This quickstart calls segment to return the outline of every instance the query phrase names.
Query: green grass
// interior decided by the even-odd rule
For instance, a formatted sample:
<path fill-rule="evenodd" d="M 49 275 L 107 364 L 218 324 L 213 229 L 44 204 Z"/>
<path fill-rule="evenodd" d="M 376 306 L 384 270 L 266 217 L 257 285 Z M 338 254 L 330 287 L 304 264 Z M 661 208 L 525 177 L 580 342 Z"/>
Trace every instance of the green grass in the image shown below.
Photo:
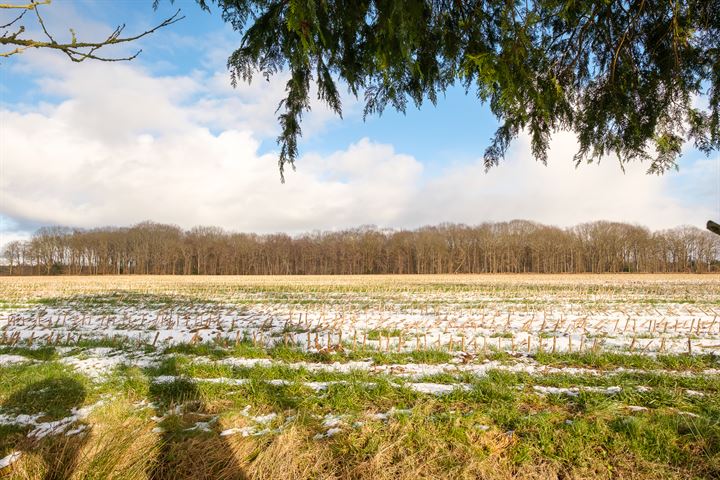
<path fill-rule="evenodd" d="M 430 363 L 435 364 L 450 362 L 453 358 L 452 354 L 446 351 L 433 349 L 404 352 L 386 352 L 372 348 L 357 348 L 353 351 L 350 344 L 346 343 L 347 349 L 337 352 L 308 352 L 298 347 L 279 345 L 268 348 L 253 345 L 251 340 L 245 339 L 236 344 L 231 343 L 229 347 L 224 347 L 214 343 L 178 344 L 163 350 L 164 354 L 173 354 L 177 353 L 194 356 L 202 356 L 214 359 L 220 359 L 232 357 L 245 358 L 266 358 L 291 363 L 300 362 L 329 363 L 366 360 L 370 360 L 377 364 Z"/>
<path fill-rule="evenodd" d="M 3 378 L 0 382 L 0 386 L 3 391 L 0 402 L 3 411 L 16 413 L 33 414 L 44 413 L 48 418 L 57 419 L 69 415 L 71 407 L 85 404 L 87 394 L 87 381 L 78 375 L 56 366 L 36 368 L 28 367 L 29 371 L 3 371 Z"/>
<path fill-rule="evenodd" d="M 243 367 L 194 362 L 187 352 L 174 354 L 155 368 L 121 367 L 103 382 L 93 383 L 49 357 L 41 363 L 0 368 L 0 409 L 26 413 L 42 411 L 55 418 L 66 416 L 71 408 L 110 394 L 110 405 L 93 416 L 92 423 L 122 430 L 129 421 L 152 428 L 151 415 L 159 414 L 176 405 L 183 405 L 183 414 L 169 417 L 162 423 L 164 441 L 180 450 L 222 438 L 215 434 L 187 430 L 195 422 L 219 414 L 222 427 L 250 424 L 240 413 L 249 404 L 254 414 L 274 412 L 281 414 L 270 426 L 277 427 L 294 418 L 280 433 L 248 440 L 272 449 L 291 431 L 301 432 L 305 439 L 295 447 L 298 455 L 319 455 L 316 449 L 325 447 L 333 465 L 358 465 L 388 449 L 399 454 L 425 456 L 437 473 L 461 472 L 475 461 L 492 459 L 501 450 L 503 467 L 519 472 L 545 462 L 561 471 L 586 472 L 586 478 L 629 475 L 646 479 L 677 475 L 709 479 L 720 474 L 720 379 L 708 377 L 626 374 L 607 376 L 571 375 L 534 375 L 493 371 L 483 377 L 441 375 L 421 380 L 449 383 L 461 381 L 472 386 L 468 391 L 459 390 L 439 397 L 417 393 L 404 386 L 406 380 L 363 372 L 339 373 L 292 369 L 282 365 Z M 622 391 L 614 396 L 585 391 L 576 397 L 535 394 L 532 385 L 573 386 L 622 386 Z M 177 375 L 199 378 L 247 378 L 251 381 L 240 386 L 183 380 L 155 384 L 150 379 L 156 375 Z M 327 414 L 347 416 L 341 433 L 327 440 L 311 440 L 314 435 L 325 431 L 320 419 Z M 0 450 L 6 452 L 25 435 L 21 428 L 5 426 L 0 427 Z M 412 413 L 378 421 L 368 415 L 393 409 L 410 409 Z M 158 404 L 158 410 L 148 409 L 138 412 L 123 406 L 144 399 Z M 301 385 L 306 381 L 343 381 L 318 392 Z M 704 391 L 704 397 L 689 397 L 683 393 L 686 387 Z M 288 385 L 270 385 L 268 379 L 288 379 Z M 626 405 L 646 406 L 648 411 L 630 412 Z M 637 392 L 636 385 L 650 386 L 651 391 Z M 433 458 L 428 448 L 447 454 Z M 677 410 L 695 413 L 698 417 L 679 415 Z M 250 455 L 249 466 L 263 457 Z"/>
<path fill-rule="evenodd" d="M 168 355 L 178 354 L 193 357 L 203 357 L 213 360 L 232 358 L 269 359 L 277 362 L 294 363 L 300 362 L 332 364 L 337 362 L 368 361 L 380 365 L 417 363 L 434 364 L 452 363 L 454 355 L 446 350 L 434 349 L 393 352 L 369 347 L 352 349 L 350 343 L 345 343 L 346 349 L 336 352 L 310 352 L 294 346 L 277 345 L 268 349 L 255 344 L 246 338 L 237 343 L 231 342 L 226 346 L 211 342 L 178 344 L 165 348 L 158 348 L 121 338 L 101 339 L 86 339 L 68 344 L 61 343 L 57 346 L 72 346 L 71 355 L 81 354 L 84 349 L 103 347 L 127 351 L 158 352 Z M 539 364 L 557 368 L 571 367 L 610 370 L 621 368 L 643 370 L 666 370 L 691 373 L 720 368 L 720 356 L 709 354 L 694 355 L 682 354 L 669 354 L 651 355 L 588 351 L 583 353 L 543 352 L 533 353 L 530 357 Z M 0 346 L 0 354 L 22 355 L 32 360 L 47 361 L 59 358 L 55 346 Z M 518 355 L 496 350 L 490 345 L 487 352 L 477 354 L 471 362 L 478 363 L 489 360 L 510 364 L 517 361 Z"/>
<path fill-rule="evenodd" d="M 372 329 L 367 332 L 367 340 L 378 340 L 390 337 L 401 337 L 403 334 L 402 330 L 398 329 L 393 329 L 384 328 L 380 329 Z"/>
<path fill-rule="evenodd" d="M 47 361 L 57 359 L 58 357 L 55 347 L 51 346 L 43 346 L 34 348 L 19 346 L 0 346 L 0 354 L 18 355 L 23 356 L 29 359 L 41 361 Z"/>
<path fill-rule="evenodd" d="M 708 354 L 700 355 L 675 354 L 657 355 L 653 356 L 637 354 L 625 354 L 609 352 L 591 353 L 557 353 L 539 352 L 533 356 L 537 362 L 544 365 L 559 367 L 585 367 L 601 369 L 614 369 L 618 367 L 640 369 L 662 369 L 692 371 L 698 371 L 706 369 L 720 368 L 720 356 Z"/>

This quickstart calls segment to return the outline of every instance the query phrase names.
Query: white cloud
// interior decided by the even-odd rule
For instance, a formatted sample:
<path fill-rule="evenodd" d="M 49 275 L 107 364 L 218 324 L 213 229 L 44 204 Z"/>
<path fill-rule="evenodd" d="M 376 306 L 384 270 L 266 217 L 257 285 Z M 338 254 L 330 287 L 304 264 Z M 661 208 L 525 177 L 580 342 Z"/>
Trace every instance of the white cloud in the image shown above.
<path fill-rule="evenodd" d="M 258 76 L 250 83 L 239 83 L 237 88 L 231 87 L 228 70 L 195 70 L 184 75 L 155 75 L 140 62 L 126 63 L 85 62 L 71 65 L 67 59 L 53 52 L 39 51 L 18 59 L 19 65 L 14 70 L 34 77 L 39 91 L 45 95 L 68 100 L 54 106 L 43 105 L 21 106 L 23 111 L 50 111 L 54 119 L 70 124 L 104 141 L 123 142 L 127 140 L 127 136 L 147 132 L 183 131 L 198 125 L 219 131 L 230 129 L 252 131 L 257 138 L 274 140 L 279 132 L 276 110 L 285 93 L 286 83 L 289 77 L 287 72 L 280 72 L 268 81 Z M 303 116 L 303 138 L 307 139 L 324 131 L 327 123 L 339 119 L 327 106 L 318 100 L 316 90 L 311 91 L 311 111 Z M 345 113 L 353 114 L 358 101 L 346 94 L 343 99 Z"/>
<path fill-rule="evenodd" d="M 630 165 L 623 176 L 617 164 L 607 160 L 598 165 L 573 166 L 572 157 L 577 145 L 571 134 L 558 134 L 553 142 L 548 168 L 532 160 L 526 137 L 517 140 L 504 163 L 485 174 L 481 161 L 453 165 L 430 177 L 415 158 L 364 138 L 330 155 L 307 153 L 298 162 L 298 171 L 287 175 L 287 184 L 280 184 L 275 154 L 259 154 L 260 141 L 277 135 L 275 109 L 284 92 L 284 76 L 268 84 L 260 76 L 249 86 L 230 89 L 226 70 L 199 70 L 183 75 L 155 75 L 140 63 L 71 65 L 63 58 L 36 52 L 21 59 L 20 68 L 35 75 L 43 92 L 65 99 L 51 104 L 0 110 L 0 214 L 26 223 L 76 226 L 127 225 L 147 219 L 189 227 L 200 224 L 221 226 L 233 230 L 265 232 L 340 228 L 365 224 L 394 227 L 409 227 L 449 221 L 473 224 L 522 218 L 564 226 L 599 219 L 635 222 L 659 229 L 688 223 L 700 225 L 713 214 L 712 206 L 693 200 L 692 195 L 673 195 L 670 173 L 663 177 L 645 175 L 643 165 Z M 317 105 L 303 123 L 305 135 L 319 135 L 335 115 Z M 684 182 L 700 181 L 707 191 L 718 161 L 708 161 L 681 172 Z"/>
<path fill-rule="evenodd" d="M 118 138 L 79 118 L 86 108 L 95 116 L 97 111 L 73 98 L 46 114 L 3 111 L 2 172 L 0 187 L 3 191 L 0 213 L 23 221 L 88 227 L 110 224 L 125 225 L 148 219 L 189 227 L 198 224 L 217 225 L 236 230 L 268 232 L 338 228 L 370 223 L 385 226 L 412 226 L 450 221 L 473 224 L 485 221 L 523 218 L 565 226 L 598 218 L 635 222 L 659 228 L 704 221 L 710 210 L 680 204 L 667 195 L 668 177 L 646 176 L 641 165 L 632 165 L 624 176 L 611 161 L 574 168 L 571 161 L 575 141 L 567 134 L 558 135 L 553 143 L 548 168 L 532 160 L 525 140 L 521 139 L 502 165 L 485 174 L 481 162 L 453 166 L 434 178 L 423 178 L 423 166 L 411 156 L 395 152 L 393 148 L 364 139 L 328 156 L 309 154 L 298 160 L 298 172 L 289 173 L 286 185 L 279 184 L 275 154 L 258 155 L 259 142 L 250 130 L 227 130 L 215 135 L 193 117 L 173 99 L 174 86 L 150 91 L 158 98 L 137 105 L 137 116 L 117 115 L 108 120 Z M 156 124 L 155 133 L 138 133 L 138 124 L 151 117 Z"/>
<path fill-rule="evenodd" d="M 624 175 L 619 167 L 616 159 L 608 158 L 598 164 L 574 166 L 572 157 L 577 150 L 577 142 L 572 134 L 563 132 L 555 135 L 552 143 L 547 167 L 535 161 L 531 155 L 528 138 L 524 136 L 514 142 L 505 161 L 485 174 L 481 160 L 469 165 L 454 166 L 428 182 L 424 187 L 423 202 L 414 214 L 411 223 L 451 221 L 474 223 L 490 220 L 500 221 L 518 218 L 565 226 L 601 219 L 643 224 L 653 228 L 666 228 L 686 224 L 702 225 L 711 213 L 710 206 L 692 204 L 670 195 L 670 179 L 677 173 L 671 172 L 664 176 L 646 175 L 646 165 L 639 163 L 627 165 Z M 691 168 L 685 175 L 693 178 L 698 177 Z"/>
<path fill-rule="evenodd" d="M 233 229 L 263 231 L 296 231 L 312 228 L 330 228 L 371 222 L 391 224 L 399 221 L 398 215 L 409 207 L 422 167 L 411 157 L 395 153 L 392 148 L 363 140 L 327 158 L 311 155 L 302 159 L 302 168 L 289 176 L 287 185 L 280 184 L 275 155 L 257 155 L 258 142 L 250 131 L 226 130 L 216 136 L 202 125 L 189 125 L 180 130 L 170 128 L 154 135 L 144 133 L 129 137 L 135 130 L 135 119 L 118 116 L 113 124 L 124 141 L 120 142 L 100 136 L 93 126 L 72 124 L 65 114 L 68 100 L 48 115 L 3 111 L 2 174 L 0 184 L 3 193 L 0 211 L 9 217 L 36 222 L 88 227 L 109 224 L 127 224 L 147 219 L 189 226 L 199 224 L 218 225 Z"/>

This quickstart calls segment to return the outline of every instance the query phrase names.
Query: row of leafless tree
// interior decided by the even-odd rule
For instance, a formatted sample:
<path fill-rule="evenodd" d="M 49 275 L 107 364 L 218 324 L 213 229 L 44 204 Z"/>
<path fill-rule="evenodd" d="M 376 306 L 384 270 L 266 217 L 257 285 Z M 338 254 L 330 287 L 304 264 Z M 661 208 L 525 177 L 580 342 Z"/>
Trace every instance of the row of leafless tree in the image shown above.
<path fill-rule="evenodd" d="M 410 230 L 382 230 L 371 226 L 335 232 L 315 232 L 292 237 L 285 234 L 260 235 L 228 232 L 214 227 L 197 227 L 185 232 L 177 226 L 146 222 L 127 228 L 105 228 L 81 230 L 58 227 L 43 227 L 29 241 L 9 243 L 4 249 L 4 273 L 16 275 L 79 274 L 370 274 L 393 273 L 403 274 L 528 272 L 551 273 L 614 272 L 697 272 L 720 271 L 720 237 L 694 227 L 684 227 L 654 232 L 641 226 L 601 221 L 583 224 L 570 228 L 559 228 L 521 220 L 486 224 L 475 226 L 445 224 Z"/>

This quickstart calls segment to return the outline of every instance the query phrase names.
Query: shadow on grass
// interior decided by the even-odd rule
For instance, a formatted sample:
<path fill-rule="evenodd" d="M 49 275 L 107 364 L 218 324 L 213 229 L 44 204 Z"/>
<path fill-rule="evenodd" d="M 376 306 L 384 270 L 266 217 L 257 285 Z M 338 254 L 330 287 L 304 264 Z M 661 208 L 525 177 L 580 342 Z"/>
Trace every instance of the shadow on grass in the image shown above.
<path fill-rule="evenodd" d="M 85 425 L 79 421 L 68 420 L 73 414 L 73 409 L 82 406 L 86 395 L 83 385 L 74 378 L 66 376 L 58 376 L 35 382 L 12 394 L 0 407 L 4 413 L 13 412 L 17 414 L 37 415 L 42 414 L 38 421 L 47 422 L 58 422 L 54 424 L 45 424 L 49 430 L 54 425 L 59 429 L 44 435 L 42 430 L 33 429 L 27 434 L 27 428 L 13 427 L 14 432 L 6 432 L 5 440 L 0 447 L 0 458 L 14 450 L 36 455 L 42 458 L 43 465 L 38 466 L 36 478 L 42 478 L 46 480 L 56 480 L 67 479 L 71 477 L 78 463 L 78 455 L 86 440 L 85 427 L 75 430 Z M 65 433 L 76 431 L 77 434 L 68 435 Z"/>
<path fill-rule="evenodd" d="M 243 480 L 248 478 L 241 467 L 232 448 L 223 436 L 219 436 L 218 423 L 213 420 L 213 416 L 207 413 L 202 397 L 193 381 L 177 380 L 173 382 L 152 384 L 150 390 L 150 398 L 158 407 L 157 415 L 161 416 L 170 412 L 159 425 L 163 431 L 161 444 L 156 458 L 150 464 L 148 478 L 155 480 L 188 479 L 210 479 Z"/>

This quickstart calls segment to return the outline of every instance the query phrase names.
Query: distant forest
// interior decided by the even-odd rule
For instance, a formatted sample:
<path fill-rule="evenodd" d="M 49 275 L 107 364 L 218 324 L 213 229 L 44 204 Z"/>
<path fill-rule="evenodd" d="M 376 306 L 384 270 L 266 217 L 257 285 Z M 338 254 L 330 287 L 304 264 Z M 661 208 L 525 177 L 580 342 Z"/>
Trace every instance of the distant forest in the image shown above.
<path fill-rule="evenodd" d="M 215 227 L 197 227 L 186 231 L 176 226 L 147 222 L 125 228 L 110 227 L 87 230 L 43 226 L 30 240 L 10 242 L 3 250 L 2 273 L 14 275 L 91 274 L 266 275 L 277 274 L 426 274 L 449 273 L 510 273 L 701 272 L 720 271 L 720 237 L 694 227 L 682 227 L 654 232 L 641 226 L 601 221 L 561 228 L 520 220 L 499 223 L 485 223 L 475 226 L 444 224 L 409 230 L 389 230 L 365 227 L 339 231 L 314 232 L 299 235 L 231 233 Z"/>

